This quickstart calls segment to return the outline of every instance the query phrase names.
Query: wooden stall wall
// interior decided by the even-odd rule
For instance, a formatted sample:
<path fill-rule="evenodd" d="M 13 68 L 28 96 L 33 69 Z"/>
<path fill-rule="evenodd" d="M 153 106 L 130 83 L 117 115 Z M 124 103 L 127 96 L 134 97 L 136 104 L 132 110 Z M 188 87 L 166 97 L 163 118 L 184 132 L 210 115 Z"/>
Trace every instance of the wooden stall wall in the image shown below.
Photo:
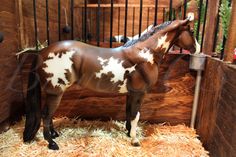
<path fill-rule="evenodd" d="M 22 85 L 19 69 L 17 66 L 17 62 L 15 54 L 18 50 L 18 23 L 17 17 L 16 4 L 14 0 L 1 0 L 0 11 L 0 30 L 4 35 L 4 41 L 0 45 L 0 82 L 0 89 L 1 87 L 0 94 L 0 131 L 4 127 L 3 122 L 6 122 L 13 114 L 15 118 L 17 114 L 21 115 L 23 98 L 22 89 Z"/>
<path fill-rule="evenodd" d="M 200 136 L 201 141 L 204 143 L 206 149 L 208 149 L 211 157 L 231 157 L 236 156 L 236 127 L 235 123 L 236 117 L 236 71 L 236 65 L 230 65 L 218 60 L 211 58 L 207 58 L 206 68 L 202 82 L 198 112 L 196 124 L 197 131 Z"/>

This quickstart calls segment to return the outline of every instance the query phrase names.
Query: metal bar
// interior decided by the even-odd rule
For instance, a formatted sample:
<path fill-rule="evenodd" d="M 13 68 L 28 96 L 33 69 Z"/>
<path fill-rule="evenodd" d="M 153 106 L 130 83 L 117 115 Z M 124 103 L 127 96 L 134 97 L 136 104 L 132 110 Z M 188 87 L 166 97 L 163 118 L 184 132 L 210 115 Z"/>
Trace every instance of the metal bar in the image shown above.
<path fill-rule="evenodd" d="M 227 40 L 225 36 L 223 34 L 223 38 L 222 49 L 220 55 L 220 59 L 222 60 L 224 58 L 224 54 L 226 41 Z M 230 7 L 231 4 L 231 0 L 228 0 L 229 4 Z"/>
<path fill-rule="evenodd" d="M 103 8 L 103 43 L 105 40 L 105 8 Z"/>
<path fill-rule="evenodd" d="M 201 51 L 202 53 L 202 48 L 204 36 L 205 30 L 206 18 L 208 5 L 208 0 L 206 0 L 205 14 L 204 17 L 203 29 L 202 34 L 201 47 Z"/>
<path fill-rule="evenodd" d="M 170 0 L 169 3 L 169 21 L 173 20 L 172 19 L 172 0 Z"/>
<path fill-rule="evenodd" d="M 125 3 L 125 15 L 124 28 L 124 42 L 126 42 L 127 36 L 127 21 L 128 7 L 128 0 L 126 0 Z"/>
<path fill-rule="evenodd" d="M 110 13 L 111 11 L 110 18 L 110 48 L 112 48 L 112 36 L 113 22 L 113 7 L 114 3 L 113 0 L 111 0 L 111 8 Z"/>
<path fill-rule="evenodd" d="M 120 34 L 120 7 L 118 9 L 118 35 L 121 35 Z M 121 36 L 118 36 L 118 41 L 119 39 L 119 37 Z"/>
<path fill-rule="evenodd" d="M 203 2 L 203 0 L 200 0 L 200 4 L 199 5 L 200 7 L 198 11 L 198 17 L 199 15 L 198 20 L 197 27 L 196 38 L 199 43 L 199 36 L 200 28 L 201 18 L 201 14 Z"/>
<path fill-rule="evenodd" d="M 149 25 L 149 20 L 150 12 L 150 8 L 148 8 L 147 13 L 147 29 Z"/>
<path fill-rule="evenodd" d="M 214 39 L 213 48 L 213 52 L 215 52 L 217 41 L 217 36 L 219 28 L 219 24 L 220 20 L 219 22 L 220 18 L 219 13 L 221 4 L 221 0 L 219 2 L 219 3 L 217 16 L 215 30 Z"/>
<path fill-rule="evenodd" d="M 82 21 L 82 25 L 80 26 L 82 27 L 81 34 L 81 40 L 83 40 L 84 36 L 84 8 L 83 7 L 81 8 L 82 14 L 81 12 L 82 18 L 81 16 Z"/>
<path fill-rule="evenodd" d="M 36 0 L 33 0 L 33 4 L 34 16 L 34 23 L 35 37 L 35 41 L 36 51 L 38 51 L 38 36 L 37 23 L 37 15 L 36 10 L 37 12 L 36 7 Z"/>
<path fill-rule="evenodd" d="M 59 42 L 61 39 L 61 25 L 60 27 L 61 23 L 61 2 L 62 1 L 58 0 L 58 38 Z"/>
<path fill-rule="evenodd" d="M 143 0 L 140 0 L 140 9 L 139 22 L 139 38 L 141 36 L 142 26 L 142 16 L 143 4 Z"/>
<path fill-rule="evenodd" d="M 47 36 L 47 42 L 49 46 L 50 44 L 50 38 L 49 25 L 49 17 L 48 4 L 48 0 L 46 0 L 46 22 Z"/>
<path fill-rule="evenodd" d="M 184 12 L 183 19 L 187 18 L 186 17 L 187 5 L 187 0 L 184 0 Z"/>
<path fill-rule="evenodd" d="M 84 33 L 84 41 L 86 44 L 87 40 L 87 0 L 84 0 L 84 31 L 83 29 Z"/>
<path fill-rule="evenodd" d="M 74 37 L 74 0 L 71 0 L 71 38 L 73 41 Z"/>
<path fill-rule="evenodd" d="M 165 20 L 165 8 L 163 8 L 163 21 L 162 21 L 164 24 Z"/>
<path fill-rule="evenodd" d="M 134 32 L 135 18 L 135 7 L 133 7 L 133 17 L 132 22 L 133 20 L 132 25 L 132 41 L 134 36 Z"/>
<path fill-rule="evenodd" d="M 157 18 L 158 15 L 158 0 L 155 0 L 155 9 L 154 22 L 154 26 L 156 26 L 158 22 L 157 21 L 158 16 Z"/>
<path fill-rule="evenodd" d="M 96 30 L 97 42 L 97 46 L 101 45 L 100 44 L 100 0 L 98 0 L 97 16 L 96 21 L 96 26 L 97 24 Z"/>

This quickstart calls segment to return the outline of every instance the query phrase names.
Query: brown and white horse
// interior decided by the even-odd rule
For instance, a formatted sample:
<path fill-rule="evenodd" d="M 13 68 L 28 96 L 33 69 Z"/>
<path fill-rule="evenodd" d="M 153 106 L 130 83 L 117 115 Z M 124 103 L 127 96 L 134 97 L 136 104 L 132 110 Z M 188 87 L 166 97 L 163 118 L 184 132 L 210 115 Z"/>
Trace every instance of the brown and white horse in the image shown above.
<path fill-rule="evenodd" d="M 128 135 L 132 138 L 131 143 L 135 146 L 140 146 L 139 140 L 136 137 L 136 128 L 140 116 L 139 109 L 145 94 L 157 81 L 158 77 L 158 67 L 161 61 L 173 44 L 188 50 L 192 53 L 199 52 L 199 45 L 190 30 L 189 23 L 194 19 L 190 16 L 184 20 L 177 20 L 153 27 L 153 28 L 138 39 L 127 43 L 123 46 L 116 48 L 101 48 L 85 44 L 85 43 L 74 41 L 63 41 L 55 43 L 44 49 L 33 63 L 29 78 L 29 88 L 27 94 L 26 117 L 25 129 L 23 134 L 23 138 L 25 142 L 32 140 L 40 127 L 41 117 L 43 120 L 43 134 L 45 139 L 49 143 L 48 148 L 54 150 L 59 149 L 58 145 L 52 140 L 58 136 L 58 133 L 54 130 L 52 121 L 53 115 L 57 108 L 66 89 L 75 83 L 85 88 L 96 91 L 106 93 L 124 93 L 127 95 L 126 108 L 126 127 L 128 131 Z M 41 108 L 40 102 L 41 96 L 41 88 L 46 92 L 46 98 L 45 105 Z"/>

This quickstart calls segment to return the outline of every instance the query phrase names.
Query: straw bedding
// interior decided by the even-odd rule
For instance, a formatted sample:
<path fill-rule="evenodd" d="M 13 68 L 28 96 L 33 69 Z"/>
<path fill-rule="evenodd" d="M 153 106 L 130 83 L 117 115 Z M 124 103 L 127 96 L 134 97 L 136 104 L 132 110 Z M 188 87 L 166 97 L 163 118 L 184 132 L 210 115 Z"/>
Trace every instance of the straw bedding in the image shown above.
<path fill-rule="evenodd" d="M 197 136 L 194 130 L 183 125 L 171 126 L 160 124 L 155 124 L 139 123 L 138 132 L 138 136 L 141 142 L 142 147 L 134 147 L 130 145 L 131 139 L 126 136 L 126 131 L 124 122 L 112 121 L 113 120 L 107 122 L 78 120 L 65 118 L 58 118 L 54 120 L 56 130 L 59 132 L 60 136 L 55 140 L 61 149 L 57 151 L 48 150 L 47 143 L 43 138 L 42 131 L 42 126 L 37 134 L 36 138 L 31 144 L 24 144 L 22 141 L 22 134 L 24 126 L 24 120 L 11 127 L 7 132 L 0 134 L 0 156 L 3 157 L 33 156 L 58 157 L 56 156 L 65 157 L 74 157 L 78 156 L 85 157 L 98 157 L 102 156 L 106 157 L 147 157 L 151 156 L 166 157 L 208 157 L 208 152 L 203 148 L 201 143 L 197 138 Z"/>

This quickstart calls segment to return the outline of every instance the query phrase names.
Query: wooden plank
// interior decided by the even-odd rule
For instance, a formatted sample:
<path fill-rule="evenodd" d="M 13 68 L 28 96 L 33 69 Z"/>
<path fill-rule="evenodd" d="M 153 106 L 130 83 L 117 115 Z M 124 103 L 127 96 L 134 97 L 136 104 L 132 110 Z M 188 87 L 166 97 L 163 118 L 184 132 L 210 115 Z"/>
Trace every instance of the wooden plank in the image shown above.
<path fill-rule="evenodd" d="M 228 33 L 228 38 L 226 42 L 225 53 L 224 51 L 225 57 L 224 61 L 228 61 L 232 63 L 233 62 L 234 50 L 235 48 L 236 50 L 236 26 L 235 28 L 236 24 L 236 1 L 234 0 L 232 2 L 231 21 L 230 19 L 230 21 Z"/>
<path fill-rule="evenodd" d="M 206 21 L 205 32 L 203 41 L 202 50 L 205 54 L 212 55 L 214 43 L 214 38 L 216 31 L 216 27 L 213 26 L 215 26 L 217 22 L 217 17 L 218 13 L 219 1 L 221 0 L 216 0 L 214 1 L 210 0 L 208 1 L 207 16 Z"/>
<path fill-rule="evenodd" d="M 25 44 L 25 38 L 24 33 L 25 35 L 24 28 L 24 24 L 23 13 L 22 0 L 15 0 L 16 8 L 16 12 L 18 31 L 19 41 L 18 39 L 19 44 L 19 48 L 22 49 L 24 48 Z"/>
<path fill-rule="evenodd" d="M 22 114 L 23 98 L 21 82 L 21 78 L 19 74 L 16 57 L 15 58 L 15 53 L 18 49 L 18 31 L 15 14 L 15 1 L 2 0 L 0 7 L 0 18 L 1 20 L 0 25 L 0 29 L 4 34 L 5 39 L 0 45 L 0 63 L 1 61 L 0 67 L 1 71 L 0 72 L 0 89 L 1 87 L 0 94 L 0 123 L 2 123 L 10 118 L 13 118 L 21 115 Z"/>
<path fill-rule="evenodd" d="M 236 127 L 235 123 L 236 115 L 236 80 L 235 82 L 236 74 L 236 66 L 231 66 L 220 61 L 212 58 L 207 58 L 207 64 L 205 74 L 203 79 L 201 91 L 198 111 L 197 122 L 197 131 L 200 136 L 200 138 L 204 145 L 206 149 L 210 151 L 210 156 L 217 157 L 224 157 L 235 156 L 236 151 L 236 141 L 234 140 L 236 137 Z"/>

